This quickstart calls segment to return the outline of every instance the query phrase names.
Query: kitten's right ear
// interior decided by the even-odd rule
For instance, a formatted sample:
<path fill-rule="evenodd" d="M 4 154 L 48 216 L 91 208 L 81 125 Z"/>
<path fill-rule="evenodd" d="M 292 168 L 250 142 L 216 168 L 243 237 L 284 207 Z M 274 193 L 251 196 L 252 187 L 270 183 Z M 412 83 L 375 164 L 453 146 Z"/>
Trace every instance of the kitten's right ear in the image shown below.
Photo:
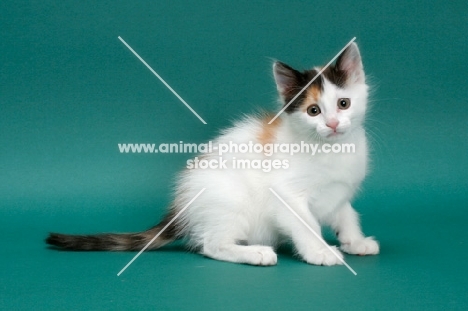
<path fill-rule="evenodd" d="M 275 80 L 277 87 L 279 93 L 283 99 L 288 98 L 293 91 L 297 89 L 299 82 L 300 73 L 294 69 L 287 65 L 281 62 L 277 61 L 273 64 L 273 71 Z"/>

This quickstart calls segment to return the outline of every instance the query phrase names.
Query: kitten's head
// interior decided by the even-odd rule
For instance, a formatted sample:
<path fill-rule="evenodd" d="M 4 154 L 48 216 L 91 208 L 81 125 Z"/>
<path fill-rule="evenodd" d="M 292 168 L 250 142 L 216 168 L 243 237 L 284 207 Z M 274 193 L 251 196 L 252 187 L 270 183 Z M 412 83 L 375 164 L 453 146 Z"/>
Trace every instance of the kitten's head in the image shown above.
<path fill-rule="evenodd" d="M 366 110 L 367 98 L 367 87 L 360 54 L 356 44 L 352 43 L 338 58 L 335 64 L 330 66 L 305 90 L 295 99 L 294 98 L 317 74 L 322 68 L 316 68 L 302 72 L 296 70 L 280 62 L 275 62 L 273 67 L 277 88 L 284 105 L 290 103 L 284 111 L 285 117 L 291 120 L 290 124 L 297 130 L 305 134 L 317 135 L 322 139 L 329 141 L 334 141 L 344 137 L 362 124 Z"/>

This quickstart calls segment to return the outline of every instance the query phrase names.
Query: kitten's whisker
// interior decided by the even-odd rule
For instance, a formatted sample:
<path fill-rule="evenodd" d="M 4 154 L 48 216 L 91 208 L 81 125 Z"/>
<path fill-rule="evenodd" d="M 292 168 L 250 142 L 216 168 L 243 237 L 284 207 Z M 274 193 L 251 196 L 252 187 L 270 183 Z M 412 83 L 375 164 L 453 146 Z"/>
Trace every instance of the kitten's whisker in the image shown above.
<path fill-rule="evenodd" d="M 380 99 L 381 98 L 377 99 L 369 99 L 368 101 L 369 103 L 382 101 L 397 100 L 401 100 L 401 98 L 386 98 Z"/>

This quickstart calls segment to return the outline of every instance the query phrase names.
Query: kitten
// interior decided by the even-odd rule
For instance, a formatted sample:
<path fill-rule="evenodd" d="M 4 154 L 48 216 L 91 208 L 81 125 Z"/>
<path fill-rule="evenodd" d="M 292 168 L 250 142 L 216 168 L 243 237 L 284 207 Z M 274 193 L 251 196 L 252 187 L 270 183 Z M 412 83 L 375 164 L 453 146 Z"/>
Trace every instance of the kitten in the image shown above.
<path fill-rule="evenodd" d="M 68 235 L 53 233 L 47 238 L 47 243 L 70 250 L 108 250 L 112 251 L 141 250 L 203 188 L 207 188 L 153 243 L 148 249 L 156 249 L 179 238 L 186 238 L 188 247 L 206 256 L 219 260 L 256 265 L 276 265 L 277 256 L 273 249 L 285 240 L 292 240 L 299 257 L 309 264 L 328 265 L 342 264 L 336 255 L 342 258 L 341 252 L 333 246 L 336 256 L 316 238 L 284 205 L 269 189 L 274 190 L 316 233 L 320 234 L 320 224 L 329 225 L 336 232 L 342 251 L 350 254 L 369 255 L 379 253 L 379 245 L 373 238 L 364 236 L 361 230 L 358 216 L 350 202 L 365 176 L 368 158 L 366 138 L 363 126 L 368 92 L 359 49 L 353 42 L 338 58 L 335 64 L 329 67 L 300 95 L 285 110 L 274 122 L 268 124 L 273 115 L 247 117 L 224 132 L 213 142 L 214 147 L 224 143 L 285 144 L 302 142 L 320 144 L 347 143 L 355 145 L 355 153 L 317 153 L 313 156 L 309 153 L 292 154 L 277 152 L 268 157 L 261 153 L 244 153 L 228 152 L 222 156 L 231 164 L 238 158 L 254 160 L 278 160 L 288 165 L 268 172 L 256 169 L 234 169 L 228 165 L 228 169 L 187 169 L 179 176 L 174 200 L 165 218 L 157 225 L 142 233 L 85 235 Z M 275 62 L 273 67 L 275 82 L 284 106 L 319 72 L 320 68 L 300 72 L 280 62 Z M 200 158 L 217 160 L 219 156 L 217 152 L 206 153 Z"/>

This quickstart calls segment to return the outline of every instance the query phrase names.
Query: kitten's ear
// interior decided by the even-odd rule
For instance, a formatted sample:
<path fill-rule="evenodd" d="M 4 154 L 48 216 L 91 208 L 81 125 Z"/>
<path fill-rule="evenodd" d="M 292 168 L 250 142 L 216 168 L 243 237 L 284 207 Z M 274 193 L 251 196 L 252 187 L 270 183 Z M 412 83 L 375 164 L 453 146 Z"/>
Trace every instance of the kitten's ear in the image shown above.
<path fill-rule="evenodd" d="M 364 72 L 360 53 L 357 44 L 353 42 L 338 58 L 336 62 L 335 69 L 346 72 L 347 83 L 351 84 L 358 83 L 365 83 L 365 76 Z"/>
<path fill-rule="evenodd" d="M 283 63 L 276 61 L 273 65 L 273 70 L 275 81 L 276 81 L 277 89 L 283 99 L 287 98 L 294 90 L 296 90 L 299 83 L 300 77 L 300 73 L 294 69 Z"/>

